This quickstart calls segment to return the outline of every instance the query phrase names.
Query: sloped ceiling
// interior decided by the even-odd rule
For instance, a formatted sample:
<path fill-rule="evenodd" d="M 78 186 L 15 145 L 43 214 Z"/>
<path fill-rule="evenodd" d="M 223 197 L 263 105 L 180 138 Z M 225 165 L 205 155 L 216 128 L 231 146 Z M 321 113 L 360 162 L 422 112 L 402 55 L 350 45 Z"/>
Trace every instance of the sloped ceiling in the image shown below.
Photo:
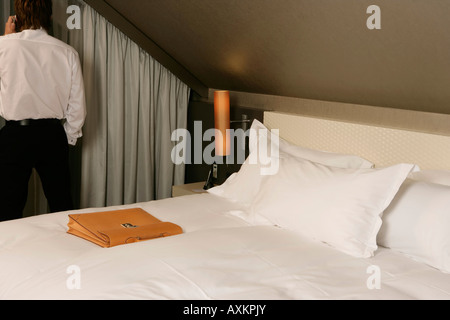
<path fill-rule="evenodd" d="M 114 16 L 119 28 L 127 23 L 129 28 L 121 28 L 132 37 L 133 32 L 139 34 L 142 41 L 147 41 L 160 50 L 160 54 L 170 60 L 175 74 L 179 73 L 201 95 L 207 94 L 207 88 L 215 88 L 246 92 L 390 107 L 444 113 L 450 113 L 450 1 L 432 0 L 264 0 L 116 0 L 95 1 L 87 1 L 107 17 Z M 382 30 L 369 30 L 365 24 L 368 18 L 367 7 L 376 3 L 381 9 Z"/>

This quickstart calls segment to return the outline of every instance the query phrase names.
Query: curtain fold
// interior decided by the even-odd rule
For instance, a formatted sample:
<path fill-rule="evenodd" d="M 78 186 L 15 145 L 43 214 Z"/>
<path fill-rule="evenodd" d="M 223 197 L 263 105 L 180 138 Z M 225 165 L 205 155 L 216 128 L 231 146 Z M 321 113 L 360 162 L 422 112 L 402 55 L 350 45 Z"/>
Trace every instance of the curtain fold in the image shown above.
<path fill-rule="evenodd" d="M 187 113 L 190 91 L 188 87 L 91 8 L 85 5 L 83 12 L 83 64 L 88 110 L 88 116 L 84 130 L 82 157 L 81 207 L 99 207 L 129 204 L 171 197 L 171 186 L 184 182 L 184 166 L 174 166 L 170 155 L 175 143 L 171 141 L 171 133 L 178 128 L 186 128 Z"/>

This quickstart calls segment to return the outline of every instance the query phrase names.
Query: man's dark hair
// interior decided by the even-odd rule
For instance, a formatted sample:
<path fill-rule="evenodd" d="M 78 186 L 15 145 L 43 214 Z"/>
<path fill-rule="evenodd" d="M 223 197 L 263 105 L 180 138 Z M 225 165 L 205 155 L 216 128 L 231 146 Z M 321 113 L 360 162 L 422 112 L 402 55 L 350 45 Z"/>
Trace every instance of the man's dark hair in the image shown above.
<path fill-rule="evenodd" d="M 49 32 L 51 27 L 52 7 L 52 0 L 15 0 L 15 13 L 17 17 L 17 22 L 21 31 L 28 29 L 38 29 L 42 28 Z"/>

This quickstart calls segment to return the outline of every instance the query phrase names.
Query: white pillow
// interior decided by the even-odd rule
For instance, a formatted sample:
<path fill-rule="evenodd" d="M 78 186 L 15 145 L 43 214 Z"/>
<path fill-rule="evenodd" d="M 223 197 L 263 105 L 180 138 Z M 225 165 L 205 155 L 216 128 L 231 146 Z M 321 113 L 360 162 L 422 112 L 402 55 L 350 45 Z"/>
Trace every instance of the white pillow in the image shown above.
<path fill-rule="evenodd" d="M 250 205 L 257 193 L 261 184 L 265 178 L 264 170 L 268 165 L 260 160 L 258 144 L 261 140 L 268 149 L 263 151 L 269 158 L 270 161 L 276 161 L 279 155 L 272 155 L 270 145 L 272 141 L 275 144 L 281 154 L 285 153 L 292 156 L 320 163 L 326 165 L 344 168 L 372 168 L 373 164 L 362 158 L 352 155 L 339 154 L 313 150 L 294 145 L 277 136 L 276 139 L 271 139 L 270 131 L 259 121 L 255 120 L 252 126 L 249 142 L 251 155 L 242 166 L 239 172 L 232 175 L 220 186 L 208 190 L 209 193 L 243 204 Z"/>
<path fill-rule="evenodd" d="M 427 182 L 444 185 L 446 186 L 450 186 L 450 171 L 431 170 L 427 170 L 425 171 L 419 171 L 411 174 L 410 177 L 413 180 Z"/>
<path fill-rule="evenodd" d="M 391 204 L 385 212 L 383 218 L 383 225 L 378 236 L 378 244 L 396 251 L 401 252 L 417 260 L 430 265 L 445 272 L 450 272 L 450 187 L 442 185 L 418 181 L 407 180 L 401 188 L 399 192 Z"/>
<path fill-rule="evenodd" d="M 271 139 L 271 131 L 263 124 L 257 120 L 255 120 L 252 125 L 250 133 L 249 146 L 250 153 L 258 151 L 258 143 L 267 141 L 268 146 L 272 141 L 279 146 L 279 151 L 286 153 L 292 156 L 331 166 L 342 168 L 373 168 L 374 164 L 358 156 L 354 155 L 341 154 L 309 149 L 304 147 L 299 146 L 292 144 L 278 136 L 276 138 L 278 139 Z M 269 146 L 266 147 L 270 150 Z"/>
<path fill-rule="evenodd" d="M 278 226 L 326 243 L 335 248 L 352 256 L 367 258 L 372 257 L 377 248 L 377 235 L 382 224 L 381 215 L 388 206 L 404 181 L 415 166 L 407 164 L 403 164 L 381 169 L 347 169 L 331 167 L 288 156 L 282 156 L 280 160 L 280 169 L 277 175 L 267 177 L 260 189 L 252 205 L 250 219 L 257 221 L 263 218 Z"/>
<path fill-rule="evenodd" d="M 249 206 L 256 195 L 265 176 L 261 174 L 261 166 L 259 163 L 255 164 L 250 163 L 249 159 L 247 159 L 238 172 L 233 174 L 221 185 L 208 190 L 209 193 L 217 196 L 222 197 L 234 202 Z"/>

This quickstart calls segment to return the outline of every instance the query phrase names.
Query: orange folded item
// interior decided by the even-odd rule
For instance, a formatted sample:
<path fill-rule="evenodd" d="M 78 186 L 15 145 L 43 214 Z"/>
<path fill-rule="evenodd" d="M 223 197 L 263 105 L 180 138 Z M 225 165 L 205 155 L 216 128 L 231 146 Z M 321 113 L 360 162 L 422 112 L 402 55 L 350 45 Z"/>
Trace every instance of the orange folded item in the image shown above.
<path fill-rule="evenodd" d="M 121 245 L 181 234 L 183 233 L 182 228 L 175 224 L 168 222 L 162 222 L 144 210 L 138 208 L 132 209 L 84 214 L 79 214 L 69 215 L 68 233 L 92 242 L 104 248 L 109 248 Z"/>

